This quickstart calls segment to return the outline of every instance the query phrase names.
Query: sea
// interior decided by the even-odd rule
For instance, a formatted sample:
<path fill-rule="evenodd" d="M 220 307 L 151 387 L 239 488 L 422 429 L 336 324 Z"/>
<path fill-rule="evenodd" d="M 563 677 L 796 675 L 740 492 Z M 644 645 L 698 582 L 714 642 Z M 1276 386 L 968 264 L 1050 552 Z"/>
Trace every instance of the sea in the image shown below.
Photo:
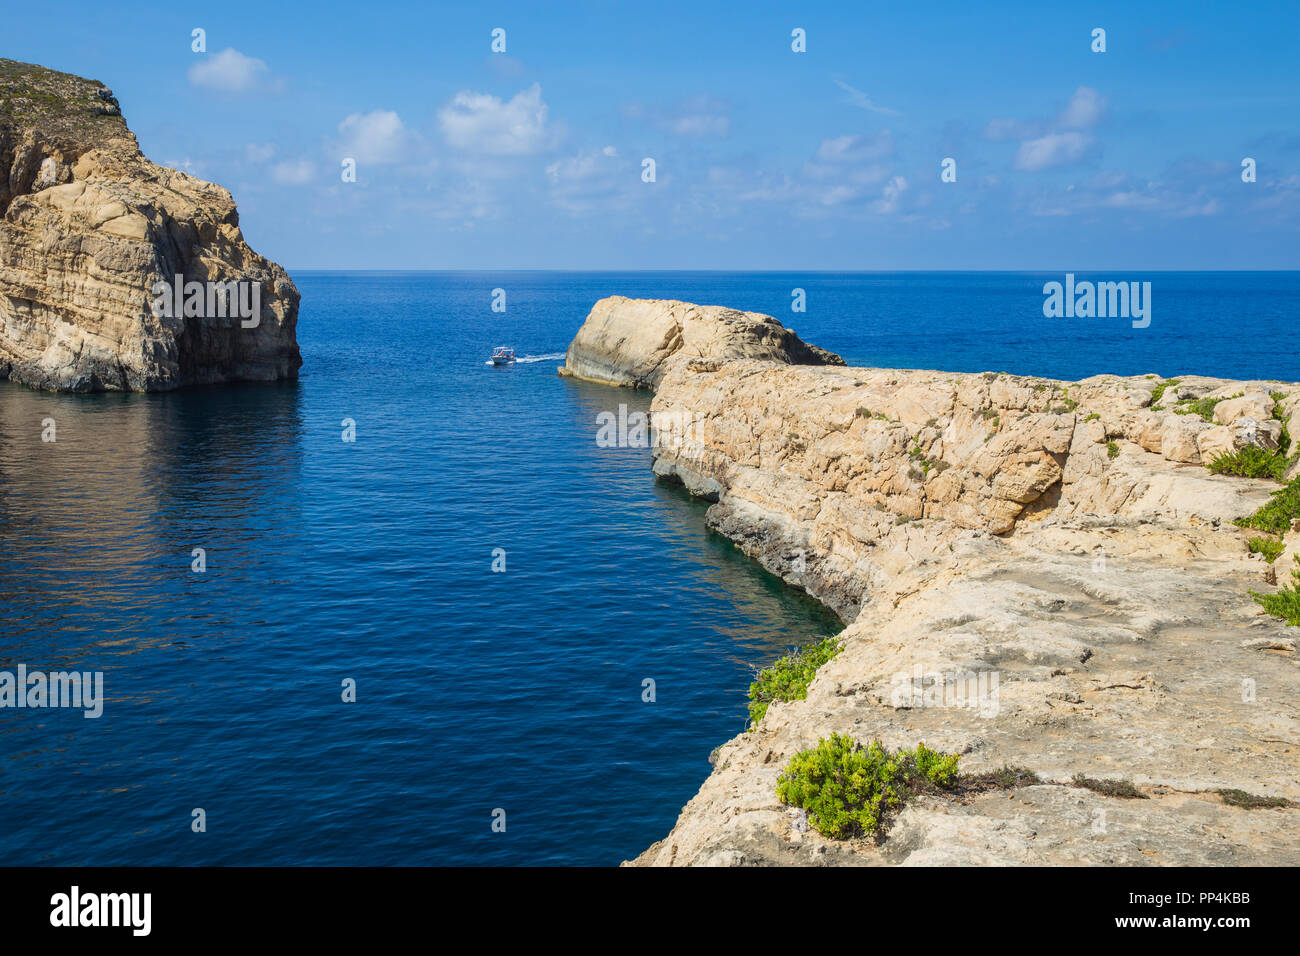
<path fill-rule="evenodd" d="M 756 669 L 841 627 L 824 609 L 757 566 L 705 525 L 706 505 L 654 479 L 648 449 L 598 444 L 599 415 L 648 409 L 649 395 L 558 378 L 555 367 L 594 302 L 605 295 L 672 298 L 768 313 L 856 365 L 1033 374 L 1072 380 L 1094 374 L 1210 375 L 1300 381 L 1300 272 L 1076 274 L 1076 280 L 1151 282 L 1150 324 L 1136 329 L 1128 318 L 1045 317 L 1043 287 L 1065 273 L 302 272 L 298 334 L 304 362 L 298 382 L 196 388 L 161 394 L 51 395 L 0 381 L 0 673 L 70 671 L 102 675 L 102 710 L 0 707 L 0 865 L 617 865 L 663 837 L 710 771 L 709 752 L 746 727 L 746 691 Z M 494 346 L 511 345 L 521 360 L 503 368 L 487 362 Z"/>

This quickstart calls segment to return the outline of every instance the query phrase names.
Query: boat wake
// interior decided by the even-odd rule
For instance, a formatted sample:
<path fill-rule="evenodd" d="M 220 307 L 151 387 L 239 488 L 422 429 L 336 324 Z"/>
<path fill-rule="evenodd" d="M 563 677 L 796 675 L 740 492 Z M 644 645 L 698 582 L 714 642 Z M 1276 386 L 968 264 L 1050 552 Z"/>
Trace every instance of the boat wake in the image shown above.
<path fill-rule="evenodd" d="M 517 356 L 515 360 L 515 364 L 529 364 L 539 362 L 561 360 L 566 357 L 566 352 L 557 352 L 534 356 Z M 484 363 L 489 366 L 495 364 L 490 360 Z"/>

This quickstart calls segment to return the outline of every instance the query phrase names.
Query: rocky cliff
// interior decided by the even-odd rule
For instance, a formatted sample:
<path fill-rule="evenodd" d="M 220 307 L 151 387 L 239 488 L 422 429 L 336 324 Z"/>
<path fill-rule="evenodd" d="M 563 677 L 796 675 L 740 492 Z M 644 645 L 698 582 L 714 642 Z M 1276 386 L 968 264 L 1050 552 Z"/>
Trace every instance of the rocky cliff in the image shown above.
<path fill-rule="evenodd" d="M 143 156 L 110 91 L 98 82 L 0 58 L 0 376 L 41 388 L 76 391 L 169 389 L 185 385 L 295 377 L 301 362 L 295 334 L 299 293 L 283 269 L 252 251 L 242 237 L 232 196 L 221 187 L 154 164 Z M 201 289 L 188 303 L 160 304 L 159 289 L 178 287 Z M 202 290 L 217 283 L 227 285 L 235 301 L 217 302 Z"/>
<path fill-rule="evenodd" d="M 718 748 L 714 770 L 668 836 L 638 857 L 637 864 L 837 863 L 876 864 L 1300 863 L 1300 809 L 1234 807 L 1220 790 L 1300 801 L 1300 663 L 1295 630 L 1263 612 L 1248 591 L 1270 591 L 1300 546 L 1300 535 L 1288 528 L 1275 564 L 1250 551 L 1250 533 L 1232 523 L 1268 503 L 1279 482 L 1214 474 L 1204 466 L 1226 451 L 1277 449 L 1300 406 L 1300 384 L 1100 375 L 1077 383 L 1018 376 L 836 367 L 707 356 L 669 363 L 654 384 L 655 472 L 712 501 L 707 521 L 768 569 L 821 599 L 846 621 L 842 651 L 819 670 L 804 699 L 773 703 L 756 727 Z M 1012 764 L 1036 773 L 1042 782 L 1013 788 L 920 798 L 905 807 L 884 839 L 830 840 L 809 828 L 806 815 L 777 801 L 776 780 L 792 756 L 834 732 L 900 749 L 918 743 L 961 754 L 962 770 L 977 773 Z M 659 353 L 605 310 L 593 313 L 600 341 L 625 343 L 601 355 L 602 368 L 645 368 Z M 1075 777 L 1132 782 L 1136 795 L 1120 798 L 1077 783 Z M 664 306 L 642 302 L 618 311 L 629 323 Z M 985 682 L 978 700 L 953 692 L 976 674 Z"/>

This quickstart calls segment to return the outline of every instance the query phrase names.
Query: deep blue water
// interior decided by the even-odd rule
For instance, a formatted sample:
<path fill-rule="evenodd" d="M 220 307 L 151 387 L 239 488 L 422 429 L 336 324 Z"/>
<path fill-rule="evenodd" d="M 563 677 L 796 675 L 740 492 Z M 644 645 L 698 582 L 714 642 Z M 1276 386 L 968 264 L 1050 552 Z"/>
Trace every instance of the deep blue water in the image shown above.
<path fill-rule="evenodd" d="M 704 506 L 652 481 L 647 450 L 599 448 L 594 441 L 599 411 L 648 406 L 648 396 L 558 379 L 553 369 L 594 300 L 606 294 L 670 297 L 769 312 L 856 364 L 1033 373 L 1073 379 L 1098 372 L 1219 375 L 1300 380 L 1295 318 L 1300 273 L 1097 275 L 1153 281 L 1153 323 L 1141 331 L 1121 319 L 1043 319 L 1042 276 L 1002 274 L 298 274 L 303 377 L 295 384 L 198 389 L 162 395 L 55 396 L 0 382 L 0 668 L 103 670 L 107 703 L 98 721 L 69 710 L 0 710 L 0 864 L 229 864 L 618 863 L 663 836 L 708 772 L 708 751 L 742 728 L 751 669 L 837 628 L 829 617 L 704 529 Z M 494 344 L 541 359 L 498 370 L 483 363 Z M 808 312 L 790 313 L 793 288 L 806 289 Z M 507 312 L 490 311 L 492 288 L 507 290 Z M 42 419 L 56 419 L 57 442 L 41 442 Z M 194 547 L 206 549 L 207 572 L 190 571 Z M 206 810 L 207 832 L 191 832 L 192 809 Z M 357 702 L 341 701 L 343 679 L 357 680 Z M 356 442 L 341 441 L 343 418 L 356 421 Z M 506 810 L 506 832 L 491 831 L 493 809 Z M 506 572 L 492 573 L 493 549 L 505 549 Z M 656 701 L 641 701 L 643 679 L 656 680 Z"/>

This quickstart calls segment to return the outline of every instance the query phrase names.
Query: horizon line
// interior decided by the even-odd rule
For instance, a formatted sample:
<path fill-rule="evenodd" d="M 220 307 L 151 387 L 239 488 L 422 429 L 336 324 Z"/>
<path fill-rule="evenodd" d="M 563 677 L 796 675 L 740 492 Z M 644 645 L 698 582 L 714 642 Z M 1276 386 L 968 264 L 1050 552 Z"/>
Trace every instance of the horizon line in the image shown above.
<path fill-rule="evenodd" d="M 831 275 L 954 274 L 998 274 L 1053 275 L 1068 273 L 1107 272 L 1124 272 L 1154 274 L 1213 274 L 1217 273 L 1272 274 L 1300 273 L 1300 268 L 1270 269 L 1195 268 L 1173 269 L 1159 269 L 1120 267 L 1100 267 L 1057 269 L 867 269 L 803 269 L 793 268 L 771 269 L 701 269 L 697 268 L 667 269 L 604 268 L 594 269 L 568 268 L 401 268 L 396 269 L 356 268 L 291 267 L 282 265 L 288 272 L 309 273 L 424 274 L 487 273 L 668 274 L 696 273 L 701 274 L 796 274 Z"/>

